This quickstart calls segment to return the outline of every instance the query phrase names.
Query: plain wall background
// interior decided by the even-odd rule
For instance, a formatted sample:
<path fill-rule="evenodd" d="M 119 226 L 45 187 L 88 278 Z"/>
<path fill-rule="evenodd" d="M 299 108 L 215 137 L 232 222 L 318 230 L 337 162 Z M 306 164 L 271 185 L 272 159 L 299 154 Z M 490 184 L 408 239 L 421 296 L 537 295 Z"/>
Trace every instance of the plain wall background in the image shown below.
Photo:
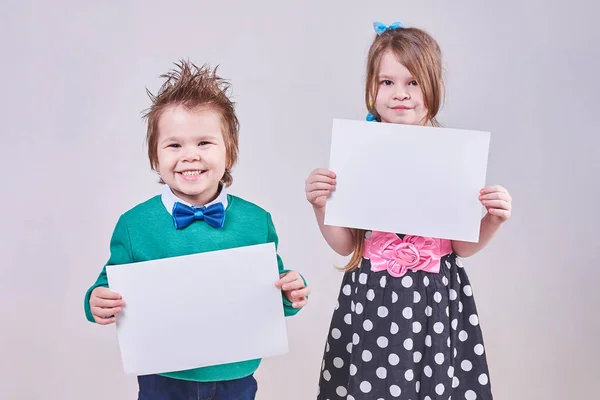
<path fill-rule="evenodd" d="M 135 378 L 123 374 L 114 326 L 103 327 L 85 322 L 82 297 L 107 260 L 109 239 L 119 214 L 161 190 L 146 158 L 141 113 L 149 104 L 144 88 L 156 91 L 160 83 L 158 75 L 170 69 L 179 57 L 221 66 L 220 73 L 232 81 L 241 125 L 240 157 L 231 191 L 270 210 L 280 236 L 280 250 L 287 267 L 304 273 L 313 291 L 308 307 L 288 322 L 291 351 L 287 356 L 265 360 L 258 372 L 259 399 L 314 400 L 323 348 L 341 277 L 332 265 L 345 262 L 325 245 L 304 195 L 304 180 L 313 168 L 327 166 L 332 118 L 364 119 L 363 84 L 366 52 L 373 37 L 372 21 L 399 21 L 426 29 L 438 39 L 445 56 L 448 92 L 440 118 L 444 126 L 492 131 L 487 182 L 505 185 L 514 197 L 514 215 L 487 249 L 465 261 L 480 311 L 495 398 L 557 400 L 600 397 L 600 315 L 598 311 L 600 274 L 596 255 L 600 221 L 598 207 L 598 72 L 600 68 L 598 9 L 594 2 L 469 2 L 345 1 L 160 2 L 2 1 L 0 14 L 1 82 L 0 113 L 2 190 L 0 244 L 0 399 L 134 399 L 138 390 Z"/>

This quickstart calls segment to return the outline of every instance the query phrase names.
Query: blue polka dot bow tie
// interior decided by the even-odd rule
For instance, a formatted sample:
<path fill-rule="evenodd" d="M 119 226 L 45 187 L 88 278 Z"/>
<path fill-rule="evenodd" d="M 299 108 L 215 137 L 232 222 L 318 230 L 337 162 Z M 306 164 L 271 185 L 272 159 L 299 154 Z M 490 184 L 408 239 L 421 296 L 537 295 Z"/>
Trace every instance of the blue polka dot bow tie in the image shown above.
<path fill-rule="evenodd" d="M 195 221 L 198 220 L 204 220 L 206 223 L 215 228 L 221 228 L 224 226 L 225 216 L 225 210 L 223 204 L 220 202 L 209 206 L 197 207 L 191 207 L 182 203 L 176 202 L 173 208 L 172 214 L 175 227 L 179 229 L 185 228 Z"/>

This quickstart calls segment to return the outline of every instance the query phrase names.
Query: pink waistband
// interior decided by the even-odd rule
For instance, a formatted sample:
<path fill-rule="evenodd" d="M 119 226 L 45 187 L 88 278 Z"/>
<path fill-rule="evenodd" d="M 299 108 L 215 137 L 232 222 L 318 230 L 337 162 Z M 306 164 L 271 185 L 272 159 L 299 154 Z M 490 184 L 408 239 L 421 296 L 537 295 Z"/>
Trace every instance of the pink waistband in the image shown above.
<path fill-rule="evenodd" d="M 438 239 L 426 237 L 405 235 L 402 239 L 397 235 L 393 233 L 389 233 L 373 231 L 369 237 L 365 239 L 364 257 L 370 259 L 371 265 L 371 269 L 376 272 L 380 271 L 387 270 L 389 274 L 395 277 L 403 276 L 409 270 L 417 271 L 420 270 L 433 273 L 438 273 L 440 269 L 440 261 L 442 257 L 452 252 L 451 241 L 444 239 Z"/>

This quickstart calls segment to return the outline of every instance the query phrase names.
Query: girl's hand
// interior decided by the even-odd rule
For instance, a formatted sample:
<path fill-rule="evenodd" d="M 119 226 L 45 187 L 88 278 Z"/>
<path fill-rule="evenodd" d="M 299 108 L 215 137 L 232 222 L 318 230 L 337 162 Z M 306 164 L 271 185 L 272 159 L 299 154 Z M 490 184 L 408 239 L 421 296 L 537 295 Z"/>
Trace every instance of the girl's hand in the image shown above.
<path fill-rule="evenodd" d="M 304 285 L 304 281 L 298 272 L 294 271 L 291 271 L 280 275 L 280 279 L 275 284 L 276 287 L 281 289 L 286 298 L 292 303 L 293 308 L 303 308 L 307 303 L 307 297 L 310 293 L 310 289 Z"/>
<path fill-rule="evenodd" d="M 90 298 L 90 309 L 96 323 L 103 325 L 107 325 L 115 322 L 115 317 L 122 309 L 125 304 L 120 294 L 116 293 L 105 287 L 97 287 L 92 292 Z"/>
<path fill-rule="evenodd" d="M 306 198 L 314 207 L 321 208 L 325 207 L 327 199 L 333 190 L 335 190 L 336 180 L 336 175 L 331 171 L 321 168 L 313 171 L 308 177 L 305 183 Z"/>
<path fill-rule="evenodd" d="M 487 218 L 493 223 L 499 225 L 509 219 L 511 215 L 512 205 L 512 199 L 508 191 L 500 185 L 493 185 L 485 188 L 480 191 L 479 199 L 483 206 L 486 207 L 488 214 Z"/>

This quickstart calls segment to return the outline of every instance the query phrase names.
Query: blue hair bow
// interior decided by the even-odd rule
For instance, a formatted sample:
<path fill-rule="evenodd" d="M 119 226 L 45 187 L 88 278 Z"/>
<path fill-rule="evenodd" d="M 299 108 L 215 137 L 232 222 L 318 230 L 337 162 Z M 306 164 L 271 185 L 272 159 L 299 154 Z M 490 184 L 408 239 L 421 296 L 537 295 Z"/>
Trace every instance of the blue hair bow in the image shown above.
<path fill-rule="evenodd" d="M 381 22 L 374 22 L 373 25 L 375 31 L 377 35 L 380 35 L 387 30 L 395 29 L 404 27 L 402 23 L 398 21 L 388 25 L 386 25 Z"/>

